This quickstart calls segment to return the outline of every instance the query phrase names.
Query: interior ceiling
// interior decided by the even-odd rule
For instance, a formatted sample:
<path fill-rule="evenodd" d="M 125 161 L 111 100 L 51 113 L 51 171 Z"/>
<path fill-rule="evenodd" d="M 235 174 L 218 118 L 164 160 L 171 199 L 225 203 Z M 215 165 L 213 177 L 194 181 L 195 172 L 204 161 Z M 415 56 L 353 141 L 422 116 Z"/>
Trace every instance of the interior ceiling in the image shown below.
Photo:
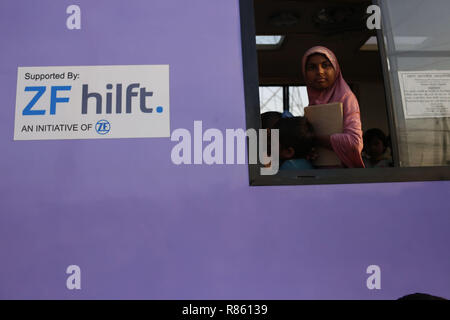
<path fill-rule="evenodd" d="M 359 49 L 370 36 L 376 35 L 376 31 L 367 29 L 366 24 L 367 15 L 366 10 L 372 1 L 362 0 L 294 0 L 289 1 L 279 0 L 254 0 L 256 35 L 285 35 L 284 41 L 279 48 L 272 50 L 258 50 L 258 59 L 260 84 L 305 84 L 301 72 L 301 59 L 306 50 L 313 46 L 320 45 L 326 46 L 336 54 L 343 72 L 344 77 L 348 82 L 361 81 L 380 81 L 382 77 L 379 53 L 374 51 L 360 51 Z M 295 18 L 298 18 L 296 23 L 289 26 L 289 22 L 295 22 Z"/>

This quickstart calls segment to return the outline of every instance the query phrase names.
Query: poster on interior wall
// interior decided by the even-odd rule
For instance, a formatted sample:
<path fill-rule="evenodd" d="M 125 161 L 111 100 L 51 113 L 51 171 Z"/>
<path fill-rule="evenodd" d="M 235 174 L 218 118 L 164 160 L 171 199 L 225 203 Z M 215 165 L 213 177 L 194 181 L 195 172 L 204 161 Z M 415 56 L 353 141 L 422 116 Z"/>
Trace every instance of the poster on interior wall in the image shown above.
<path fill-rule="evenodd" d="M 19 67 L 17 82 L 14 140 L 82 139 L 170 137 L 169 100 L 169 65 L 123 65 L 114 66 Z"/>
<path fill-rule="evenodd" d="M 406 119 L 427 118 L 433 118 L 450 117 L 450 69 L 443 71 L 399 71 L 399 79 L 404 113 Z"/>

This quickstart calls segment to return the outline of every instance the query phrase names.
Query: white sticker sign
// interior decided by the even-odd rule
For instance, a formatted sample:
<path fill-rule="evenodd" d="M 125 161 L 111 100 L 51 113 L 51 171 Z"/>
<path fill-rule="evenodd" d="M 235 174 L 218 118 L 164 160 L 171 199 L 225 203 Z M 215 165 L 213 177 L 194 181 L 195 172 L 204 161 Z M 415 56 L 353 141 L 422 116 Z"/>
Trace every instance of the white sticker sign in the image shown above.
<path fill-rule="evenodd" d="M 19 67 L 18 71 L 15 122 L 14 140 L 78 139 L 170 137 L 169 94 L 169 65 L 131 65 L 129 66 L 85 66 L 63 67 Z"/>
<path fill-rule="evenodd" d="M 403 108 L 406 119 L 423 118 L 429 118 L 450 117 L 450 70 L 446 71 L 400 71 L 399 76 L 400 86 L 402 97 Z"/>

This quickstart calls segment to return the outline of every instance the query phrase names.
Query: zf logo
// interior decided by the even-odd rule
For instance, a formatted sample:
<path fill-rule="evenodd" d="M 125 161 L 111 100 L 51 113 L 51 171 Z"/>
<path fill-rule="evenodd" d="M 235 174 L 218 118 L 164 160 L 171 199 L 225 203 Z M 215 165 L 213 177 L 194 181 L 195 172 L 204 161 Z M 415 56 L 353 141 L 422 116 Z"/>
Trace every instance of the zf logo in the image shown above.
<path fill-rule="evenodd" d="M 97 133 L 103 135 L 109 133 L 111 127 L 110 123 L 106 120 L 101 120 L 97 122 L 95 128 Z"/>
<path fill-rule="evenodd" d="M 122 84 L 116 84 L 115 96 L 113 100 L 113 92 L 109 91 L 113 89 L 113 84 L 106 84 L 106 99 L 101 93 L 95 92 L 90 92 L 87 84 L 82 84 L 81 114 L 88 114 L 88 102 L 91 101 L 91 104 L 95 105 L 95 110 L 96 114 L 100 114 L 104 113 L 109 114 L 113 113 L 120 114 L 123 112 L 122 103 L 122 96 L 125 95 L 125 113 L 132 114 L 133 98 L 139 101 L 139 110 L 143 113 L 154 113 L 154 108 L 148 107 L 147 100 L 153 96 L 153 91 L 147 91 L 145 87 L 140 88 L 140 83 L 132 83 L 126 87 L 125 94 L 122 91 Z M 43 86 L 26 86 L 24 92 L 37 92 L 25 107 L 22 112 L 23 116 L 46 115 L 46 110 L 34 108 L 36 104 L 46 91 L 47 87 Z M 50 106 L 49 111 L 50 115 L 56 115 L 56 103 L 69 103 L 69 97 L 58 97 L 58 91 L 71 91 L 72 86 L 50 86 Z M 157 106 L 155 111 L 158 113 L 163 113 L 163 106 Z"/>

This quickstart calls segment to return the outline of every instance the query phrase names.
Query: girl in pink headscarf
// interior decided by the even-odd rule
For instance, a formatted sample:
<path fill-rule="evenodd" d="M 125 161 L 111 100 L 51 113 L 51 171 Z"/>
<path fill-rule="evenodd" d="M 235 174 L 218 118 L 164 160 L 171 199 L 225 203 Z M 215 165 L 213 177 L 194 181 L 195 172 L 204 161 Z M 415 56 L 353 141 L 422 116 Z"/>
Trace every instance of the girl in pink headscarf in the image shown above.
<path fill-rule="evenodd" d="M 343 106 L 343 133 L 334 134 L 330 136 L 321 136 L 317 137 L 318 143 L 322 146 L 334 151 L 345 167 L 353 168 L 364 168 L 361 152 L 363 147 L 363 143 L 360 116 L 359 105 L 355 96 L 343 78 L 341 72 L 338 62 L 333 52 L 326 48 L 321 46 L 317 46 L 308 50 L 304 55 L 302 59 L 302 72 L 307 85 L 307 89 L 310 105 L 326 104 L 336 102 L 342 102 Z"/>

